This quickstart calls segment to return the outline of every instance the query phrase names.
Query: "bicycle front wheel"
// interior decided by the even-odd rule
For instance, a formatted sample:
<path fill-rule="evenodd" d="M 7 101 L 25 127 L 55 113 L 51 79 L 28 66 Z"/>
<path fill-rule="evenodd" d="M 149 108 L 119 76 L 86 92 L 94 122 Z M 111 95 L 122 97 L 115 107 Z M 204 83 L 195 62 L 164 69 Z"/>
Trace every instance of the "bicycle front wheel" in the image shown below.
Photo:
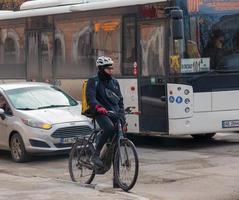
<path fill-rule="evenodd" d="M 87 140 L 83 139 L 82 140 L 78 140 L 73 146 L 70 153 L 68 166 L 71 179 L 72 179 L 72 181 L 81 183 L 82 184 L 90 184 L 93 180 L 95 176 L 95 174 L 93 168 L 90 163 L 91 155 L 92 157 L 92 152 L 90 149 L 90 145 L 93 145 L 91 144 L 87 144 Z"/>
<path fill-rule="evenodd" d="M 125 191 L 127 191 L 133 188 L 137 180 L 138 176 L 139 164 L 138 157 L 135 146 L 134 145 L 131 141 L 127 139 L 123 139 L 120 143 L 120 145 L 116 150 L 114 158 L 114 176 L 116 184 Z"/>

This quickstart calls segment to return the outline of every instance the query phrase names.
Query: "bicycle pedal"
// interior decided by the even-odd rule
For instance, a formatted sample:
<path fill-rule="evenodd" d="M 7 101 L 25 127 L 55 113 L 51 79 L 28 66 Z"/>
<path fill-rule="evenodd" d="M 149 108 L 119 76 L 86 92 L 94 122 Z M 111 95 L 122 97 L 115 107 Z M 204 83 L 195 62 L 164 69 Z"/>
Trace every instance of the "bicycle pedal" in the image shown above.
<path fill-rule="evenodd" d="M 105 174 L 106 170 L 104 168 L 100 167 L 95 167 L 94 172 L 96 174 Z"/>

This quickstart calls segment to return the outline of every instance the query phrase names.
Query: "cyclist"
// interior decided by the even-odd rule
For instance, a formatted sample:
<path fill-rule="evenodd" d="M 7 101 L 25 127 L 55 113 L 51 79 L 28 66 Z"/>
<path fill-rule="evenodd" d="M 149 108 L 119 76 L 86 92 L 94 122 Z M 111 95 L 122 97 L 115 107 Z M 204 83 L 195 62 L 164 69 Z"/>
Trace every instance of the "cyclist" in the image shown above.
<path fill-rule="evenodd" d="M 114 124 L 115 120 L 107 115 L 108 110 L 124 114 L 124 108 L 123 99 L 118 81 L 112 77 L 114 68 L 113 67 L 113 62 L 110 57 L 100 56 L 96 62 L 96 66 L 98 67 L 98 71 L 97 75 L 89 79 L 88 82 L 86 92 L 86 97 L 90 107 L 90 111 L 91 115 L 95 118 L 101 129 L 103 129 L 103 132 L 98 141 L 96 145 L 96 150 L 91 160 L 95 165 L 99 167 L 103 167 L 103 163 L 99 156 L 102 148 L 109 138 L 113 137 L 115 130 Z"/>

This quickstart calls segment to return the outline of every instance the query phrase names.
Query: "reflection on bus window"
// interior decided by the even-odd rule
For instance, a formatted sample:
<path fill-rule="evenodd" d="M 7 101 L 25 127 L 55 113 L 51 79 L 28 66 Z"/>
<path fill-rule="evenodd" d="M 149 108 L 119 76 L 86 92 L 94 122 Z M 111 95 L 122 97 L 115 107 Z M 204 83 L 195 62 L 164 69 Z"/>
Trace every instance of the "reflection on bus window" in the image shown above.
<path fill-rule="evenodd" d="M 65 65 L 65 39 L 64 34 L 61 30 L 57 29 L 55 32 L 55 57 L 56 67 L 64 67 Z"/>
<path fill-rule="evenodd" d="M 111 57 L 114 61 L 115 70 L 115 74 L 120 74 L 120 70 L 121 62 L 120 64 L 121 58 L 121 39 L 120 41 L 121 25 L 120 27 L 121 22 L 120 19 L 111 19 L 107 20 L 96 20 L 93 22 L 94 26 L 93 39 L 93 47 L 97 56 L 99 56 L 103 55 Z"/>
<path fill-rule="evenodd" d="M 233 39 L 234 49 L 235 53 L 239 53 L 239 29 L 235 34 L 234 38 Z"/>
<path fill-rule="evenodd" d="M 52 73 L 53 55 L 53 50 L 54 40 L 53 33 L 51 32 L 42 32 L 41 35 L 41 58 L 40 56 L 41 62 L 41 71 L 43 78 L 44 76 L 45 81 L 48 81 L 52 79 Z"/>
<path fill-rule="evenodd" d="M 67 74 L 71 77 L 86 77 L 96 72 L 95 65 L 95 52 L 93 48 L 93 31 L 92 24 L 90 20 L 79 21 L 75 21 L 75 19 L 70 20 L 72 21 L 67 21 L 61 28 L 64 33 L 65 33 L 66 39 L 66 45 L 68 41 L 69 43 L 69 38 L 68 34 L 71 35 L 72 33 L 72 59 L 68 58 L 66 66 L 67 66 L 67 71 L 65 71 L 66 68 L 62 67 L 62 76 L 66 76 L 64 75 Z M 68 53 L 69 55 L 69 51 L 66 46 L 66 54 Z M 71 32 L 69 30 L 70 28 Z"/>
<path fill-rule="evenodd" d="M 51 61 L 49 59 L 48 44 L 48 39 L 46 35 L 42 35 L 41 48 L 41 52 L 42 52 L 41 56 L 43 64 L 47 64 Z"/>
<path fill-rule="evenodd" d="M 180 61 L 186 65 L 181 64 L 184 68 L 187 64 L 187 72 L 199 72 L 212 70 L 235 71 L 239 71 L 239 26 L 238 22 L 239 18 L 239 15 L 236 14 L 232 15 L 228 15 L 219 12 L 218 14 L 199 14 L 197 20 L 194 16 L 189 16 L 189 35 L 186 34 L 186 47 L 185 58 Z M 185 68 L 180 71 L 185 73 Z M 199 65 L 196 68 L 195 65 Z M 199 59 L 201 59 L 199 63 Z"/>
<path fill-rule="evenodd" d="M 87 25 L 80 31 L 78 39 L 77 50 L 77 60 L 78 66 L 79 66 L 82 73 L 86 75 L 91 74 L 93 71 L 94 73 L 94 62 L 95 58 L 94 57 L 94 53 L 92 43 L 92 29 L 90 25 Z"/>
<path fill-rule="evenodd" d="M 15 41 L 11 38 L 6 38 L 4 45 L 4 62 L 7 64 L 13 64 L 17 62 L 17 53 Z"/>
<path fill-rule="evenodd" d="M 123 27 L 123 50 L 123 62 L 122 71 L 123 75 L 133 75 L 133 64 L 136 60 L 136 32 L 135 21 L 135 17 L 126 17 L 124 18 Z"/>
<path fill-rule="evenodd" d="M 222 30 L 218 29 L 219 30 L 213 30 L 213 31 L 210 38 L 209 39 L 204 49 L 203 55 L 206 57 L 210 57 L 210 63 L 211 69 L 216 69 L 214 70 L 220 69 L 220 63 L 222 58 L 225 53 L 224 44 L 225 38 L 224 34 L 225 35 Z"/>
<path fill-rule="evenodd" d="M 165 75 L 165 68 L 164 70 L 165 62 L 165 58 L 164 60 L 165 54 L 165 33 L 164 26 L 160 26 L 159 24 L 149 24 L 145 25 L 142 25 L 141 28 L 141 42 L 140 40 L 142 55 L 142 74 L 143 76 L 154 75 Z"/>
<path fill-rule="evenodd" d="M 120 74 L 121 49 L 121 21 L 120 17 L 111 18 L 105 17 L 94 19 L 91 18 L 77 19 L 74 16 L 68 15 L 72 17 L 66 20 L 56 19 L 55 24 L 57 30 L 61 30 L 61 35 L 63 35 L 61 42 L 62 46 L 64 40 L 66 46 L 62 47 L 62 50 L 65 51 L 65 59 L 64 66 L 57 65 L 56 70 L 56 78 L 66 77 L 71 78 L 85 78 L 91 76 L 97 72 L 97 68 L 95 66 L 95 61 L 97 57 L 103 55 L 111 57 L 114 61 L 115 69 L 115 74 Z M 64 58 L 64 52 L 62 52 L 63 56 Z"/>
<path fill-rule="evenodd" d="M 64 63 L 63 54 L 62 45 L 60 39 L 56 39 L 55 42 L 55 55 L 56 53 L 55 57 L 56 61 L 56 66 L 59 66 L 63 64 Z"/>
<path fill-rule="evenodd" d="M 200 53 L 196 42 L 189 40 L 188 39 L 186 46 L 187 44 L 187 53 L 190 58 L 200 58 Z"/>

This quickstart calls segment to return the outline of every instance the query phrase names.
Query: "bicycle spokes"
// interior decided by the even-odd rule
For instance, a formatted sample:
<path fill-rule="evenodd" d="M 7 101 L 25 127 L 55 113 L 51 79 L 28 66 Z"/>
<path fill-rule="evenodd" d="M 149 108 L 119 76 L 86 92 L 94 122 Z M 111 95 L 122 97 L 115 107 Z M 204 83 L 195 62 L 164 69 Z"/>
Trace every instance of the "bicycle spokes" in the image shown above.
<path fill-rule="evenodd" d="M 127 191 L 133 187 L 137 179 L 138 173 L 138 158 L 137 153 L 134 146 L 132 142 L 128 140 L 124 140 L 124 141 L 120 143 L 116 152 L 114 164 L 115 176 L 115 178 L 118 182 L 119 186 L 123 189 Z"/>
<path fill-rule="evenodd" d="M 92 155 L 90 150 L 89 149 L 89 144 L 88 146 L 80 141 L 75 143 L 71 151 L 69 161 L 69 170 L 71 178 L 73 181 L 78 182 L 85 184 L 89 184 L 93 179 L 95 175 L 94 172 L 92 165 L 90 163 L 90 159 Z"/>

